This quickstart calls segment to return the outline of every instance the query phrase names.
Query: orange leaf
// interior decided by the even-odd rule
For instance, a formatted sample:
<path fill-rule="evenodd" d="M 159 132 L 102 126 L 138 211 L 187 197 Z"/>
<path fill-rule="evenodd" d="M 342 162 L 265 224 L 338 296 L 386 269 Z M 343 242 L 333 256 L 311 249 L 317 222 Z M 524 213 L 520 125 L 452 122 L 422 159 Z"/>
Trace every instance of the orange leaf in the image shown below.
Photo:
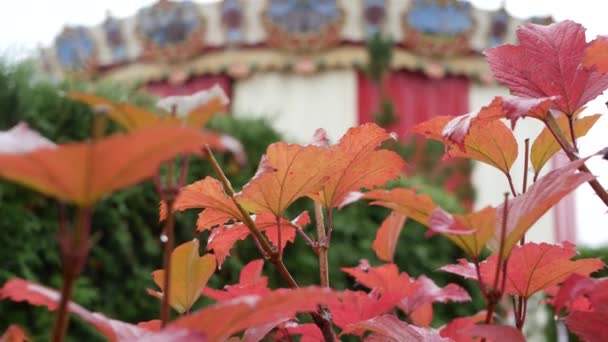
<path fill-rule="evenodd" d="M 604 73 L 608 72 L 608 37 L 600 37 L 589 44 L 591 45 L 587 47 L 584 54 L 584 58 L 583 62 L 586 67 L 592 68 L 596 68 L 596 70 Z"/>
<path fill-rule="evenodd" d="M 496 208 L 487 207 L 477 212 L 464 215 L 451 215 L 444 212 L 445 218 L 441 223 L 451 227 L 466 228 L 474 231 L 469 234 L 452 234 L 448 232 L 442 234 L 458 246 L 471 257 L 478 257 L 484 249 L 486 244 L 493 235 L 495 230 L 496 218 Z M 429 229 L 433 229 L 433 225 L 438 223 L 431 221 Z M 432 213 L 436 215 L 438 208 Z"/>
<path fill-rule="evenodd" d="M 402 214 L 393 211 L 383 222 L 377 232 L 376 237 L 372 244 L 372 248 L 376 253 L 377 257 L 382 260 L 389 262 L 393 262 L 396 247 L 400 233 L 406 220 L 406 216 Z"/>
<path fill-rule="evenodd" d="M 42 193 L 83 206 L 89 206 L 113 191 L 133 185 L 155 174 L 160 164 L 178 154 L 195 152 L 208 141 L 205 136 L 195 130 L 176 126 L 155 126 L 138 130 L 128 134 L 117 134 L 92 143 L 76 143 L 61 145 L 53 149 L 41 149 L 18 155 L 0 155 L 0 177 L 29 187 Z"/>
<path fill-rule="evenodd" d="M 314 146 L 303 146 L 294 144 L 290 145 L 283 142 L 279 142 L 269 145 L 266 155 L 262 158 L 258 172 L 243 189 L 237 199 L 242 206 L 251 212 L 257 213 L 262 212 L 269 212 L 281 217 L 286 208 L 298 198 L 319 192 L 324 184 L 328 180 L 331 170 L 327 167 L 331 159 L 328 150 Z"/>
<path fill-rule="evenodd" d="M 311 312 L 317 310 L 319 304 L 327 304 L 335 302 L 336 294 L 328 289 L 316 288 L 302 288 L 300 289 L 279 289 L 263 296 L 256 295 L 244 296 L 210 306 L 186 316 L 182 316 L 169 324 L 167 328 L 184 328 L 190 331 L 205 334 L 209 342 L 223 341 L 235 334 L 251 327 L 255 327 L 294 317 L 297 312 Z"/>
<path fill-rule="evenodd" d="M 584 158 L 570 163 L 563 167 L 552 171 L 538 180 L 529 188 L 527 192 L 508 201 L 508 217 L 506 227 L 506 240 L 504 244 L 504 256 L 507 257 L 512 249 L 538 219 L 544 215 L 548 210 L 556 204 L 564 197 L 572 192 L 580 185 L 594 178 L 592 174 L 576 171 L 589 158 Z M 497 215 L 496 227 L 493 238 L 490 242 L 494 250 L 498 250 L 498 243 L 502 229 L 504 204 L 497 208 Z"/>
<path fill-rule="evenodd" d="M 220 181 L 214 178 L 208 176 L 202 180 L 197 181 L 181 189 L 174 204 L 174 210 L 179 211 L 196 208 L 203 208 L 204 210 L 200 213 L 198 218 L 196 232 L 199 233 L 206 229 L 210 229 L 218 225 L 222 225 L 230 221 L 244 221 L 241 213 L 231 198 L 225 194 L 223 187 Z M 167 213 L 166 205 L 162 202 L 160 210 L 160 221 L 165 220 Z"/>
<path fill-rule="evenodd" d="M 446 156 L 448 157 L 473 159 L 490 165 L 500 170 L 506 174 L 508 174 L 511 167 L 517 158 L 518 146 L 511 130 L 501 121 L 495 120 L 482 125 L 473 125 L 464 140 L 464 151 L 460 149 L 452 147 L 448 149 Z"/>
<path fill-rule="evenodd" d="M 213 250 L 218 260 L 220 266 L 229 254 L 230 250 L 237 241 L 246 239 L 251 233 L 248 227 L 243 223 L 240 222 L 233 225 L 220 227 L 213 229 L 208 239 L 207 250 Z M 255 215 L 254 221 L 257 227 L 260 231 L 264 232 L 270 241 L 274 246 L 278 246 L 277 222 L 274 214 L 266 213 Z M 310 222 L 308 212 L 304 212 L 291 222 L 285 218 L 281 218 L 282 246 L 285 246 L 287 242 L 293 242 L 295 238 L 296 230 Z"/>
<path fill-rule="evenodd" d="M 576 254 L 574 245 L 568 244 L 562 246 L 543 243 L 527 243 L 523 246 L 514 248 L 508 260 L 506 285 L 505 292 L 512 295 L 516 295 L 527 298 L 540 291 L 563 281 L 574 273 L 586 276 L 593 272 L 601 269 L 606 265 L 599 259 L 587 259 L 571 260 Z M 481 275 L 484 282 L 491 284 L 495 278 L 498 255 L 494 254 L 480 265 Z"/>
<path fill-rule="evenodd" d="M 530 151 L 530 161 L 536 174 L 538 174 L 542 168 L 551 158 L 554 154 L 558 152 L 561 148 L 547 127 L 545 127 L 535 140 Z M 574 128 L 575 136 L 578 138 L 586 135 L 600 117 L 600 114 L 596 114 L 579 119 L 574 122 Z M 573 142 L 572 141 L 569 129 L 568 118 L 566 115 L 561 115 L 557 121 L 559 128 L 569 142 Z"/>
<path fill-rule="evenodd" d="M 195 239 L 177 247 L 171 254 L 170 295 L 169 303 L 174 309 L 180 313 L 188 311 L 200 296 L 201 291 L 215 271 L 216 267 L 215 255 L 207 254 L 203 256 L 199 256 L 199 241 Z M 152 273 L 155 283 L 162 291 L 164 288 L 164 270 L 157 270 Z M 148 290 L 149 293 L 157 297 L 162 298 L 163 294 L 159 292 Z"/>
<path fill-rule="evenodd" d="M 428 138 L 444 142 L 446 146 L 447 151 L 444 158 L 467 158 L 476 160 L 491 165 L 507 174 L 517 157 L 517 152 L 518 146 L 512 132 L 502 121 L 498 120 L 485 121 L 481 124 L 471 125 L 472 117 L 468 117 L 464 116 L 455 118 L 451 116 L 440 116 L 415 126 L 412 131 L 423 135 Z M 448 124 L 455 125 L 453 121 L 459 118 L 464 121 L 460 122 L 463 126 L 457 138 L 452 136 L 448 131 Z"/>
<path fill-rule="evenodd" d="M 362 195 L 364 199 L 374 200 L 369 204 L 383 206 L 405 215 L 426 226 L 428 226 L 430 213 L 438 206 L 433 201 L 429 195 L 423 194 L 416 194 L 413 190 L 401 188 L 397 188 L 390 190 L 373 190 Z"/>
<path fill-rule="evenodd" d="M 387 132 L 375 124 L 366 124 L 358 127 L 350 128 L 337 145 L 331 146 L 330 150 L 333 162 L 331 166 L 332 177 L 324 183 L 323 190 L 315 199 L 320 201 L 326 208 L 338 207 L 348 193 L 352 191 L 358 191 L 363 188 L 371 189 L 375 186 L 382 186 L 388 181 L 397 177 L 404 166 L 404 162 L 399 155 L 392 151 L 382 150 L 377 150 L 381 143 L 392 138 Z"/>

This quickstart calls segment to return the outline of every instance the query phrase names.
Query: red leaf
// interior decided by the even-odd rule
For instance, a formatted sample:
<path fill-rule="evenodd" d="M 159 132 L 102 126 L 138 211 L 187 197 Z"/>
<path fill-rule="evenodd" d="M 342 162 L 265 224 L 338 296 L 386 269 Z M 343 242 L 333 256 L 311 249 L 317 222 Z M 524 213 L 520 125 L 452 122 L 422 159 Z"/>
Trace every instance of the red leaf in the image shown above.
<path fill-rule="evenodd" d="M 438 286 L 430 279 L 423 275 L 416 279 L 417 290 L 413 296 L 409 296 L 403 299 L 399 305 L 406 313 L 410 313 L 419 308 L 425 305 L 438 302 L 444 303 L 451 302 L 461 302 L 470 301 L 471 299 L 467 292 L 461 287 L 455 284 L 449 284 L 442 288 Z"/>
<path fill-rule="evenodd" d="M 597 71 L 607 73 L 608 71 L 608 37 L 599 37 L 589 44 L 591 45 L 586 49 L 584 57 L 584 65 L 588 68 L 595 68 Z"/>
<path fill-rule="evenodd" d="M 368 294 L 361 291 L 353 291 L 347 290 L 342 293 L 339 301 L 329 304 L 329 308 L 332 315 L 333 322 L 339 327 L 344 328 L 350 324 L 358 323 L 388 312 L 396 306 L 400 300 L 400 296 L 385 295 L 381 295 L 377 292 L 373 291 Z"/>
<path fill-rule="evenodd" d="M 416 327 L 408 324 L 400 320 L 394 315 L 381 315 L 383 316 L 374 317 L 368 320 L 349 325 L 343 330 L 342 334 L 350 334 L 361 335 L 366 331 L 371 331 L 375 333 L 374 341 L 421 341 L 419 342 L 450 341 L 439 336 L 437 331 L 430 329 Z"/>
<path fill-rule="evenodd" d="M 608 281 L 605 277 L 602 281 L 598 281 L 593 289 L 588 292 L 588 297 L 592 307 L 590 311 L 574 311 L 566 318 L 565 322 L 570 331 L 574 333 L 584 340 L 592 342 L 601 341 L 605 341 L 608 337 L 608 333 L 606 329 L 606 322 L 608 319 Z"/>
<path fill-rule="evenodd" d="M 552 171 L 539 179 L 530 187 L 526 193 L 509 200 L 508 205 L 508 217 L 506 227 L 506 240 L 504 246 L 504 255 L 508 256 L 513 247 L 518 243 L 532 225 L 564 197 L 570 193 L 580 185 L 594 178 L 591 174 L 576 171 L 588 158 L 584 158 L 570 163 L 558 169 Z M 498 243 L 502 229 L 504 204 L 497 209 L 497 214 L 496 229 L 494 234 L 494 238 L 491 242 L 491 247 L 498 251 Z"/>
<path fill-rule="evenodd" d="M 578 274 L 586 276 L 604 267 L 604 263 L 599 259 L 581 259 L 574 261 L 570 260 L 576 255 L 573 245 L 567 244 L 563 247 L 558 245 L 528 243 L 520 247 L 516 247 L 510 255 L 507 268 L 507 276 L 505 292 L 512 295 L 528 298 L 537 292 L 563 281 L 572 274 Z M 482 278 L 485 283 L 492 284 L 495 278 L 498 255 L 494 254 L 480 265 Z"/>
<path fill-rule="evenodd" d="M 595 288 L 597 281 L 594 279 L 574 273 L 568 277 L 559 288 L 557 292 L 549 302 L 554 308 L 555 315 L 559 315 L 561 311 L 565 308 L 570 312 L 575 311 L 591 311 L 591 304 L 588 300 L 587 295 Z"/>
<path fill-rule="evenodd" d="M 29 338 L 21 327 L 17 325 L 10 325 L 8 328 L 0 338 L 0 342 L 28 342 L 32 340 Z"/>
<path fill-rule="evenodd" d="M 484 321 L 486 316 L 486 311 L 481 311 L 473 316 L 467 317 L 456 318 L 454 319 L 440 330 L 440 336 L 451 339 L 455 342 L 473 342 L 475 339 L 470 336 L 467 332 L 467 329 L 474 326 L 478 323 Z"/>
<path fill-rule="evenodd" d="M 222 184 L 219 180 L 211 177 L 207 177 L 202 180 L 197 181 L 181 189 L 174 204 L 174 211 L 183 211 L 187 209 L 200 208 L 204 209 L 199 215 L 196 232 L 200 232 L 206 229 L 210 229 L 217 225 L 222 225 L 232 220 L 243 221 L 242 215 L 232 199 L 225 194 Z M 166 204 L 162 203 L 160 210 L 160 221 L 165 220 L 167 213 Z"/>
<path fill-rule="evenodd" d="M 213 250 L 218 260 L 220 266 L 229 254 L 231 248 L 237 241 L 246 239 L 251 233 L 248 227 L 243 223 L 240 222 L 233 225 L 227 225 L 213 229 L 208 239 L 207 250 Z M 264 213 L 252 216 L 258 229 L 266 234 L 271 243 L 276 246 L 278 245 L 277 225 L 275 215 L 270 213 Z M 284 246 L 288 242 L 293 242 L 296 234 L 296 229 L 301 229 L 302 225 L 308 224 L 310 220 L 308 212 L 304 212 L 292 221 L 281 218 L 282 242 Z"/>
<path fill-rule="evenodd" d="M 474 263 L 469 262 L 465 259 L 459 259 L 457 264 L 445 265 L 440 268 L 440 270 L 454 274 L 459 275 L 467 279 L 478 279 Z"/>
<path fill-rule="evenodd" d="M 117 134 L 92 143 L 77 143 L 60 145 L 56 148 L 35 150 L 28 153 L 16 155 L 0 155 L 0 177 L 22 184 L 42 193 L 83 206 L 89 206 L 113 191 L 133 185 L 155 174 L 160 164 L 180 153 L 192 153 L 208 142 L 206 136 L 195 130 L 176 126 L 155 126 L 141 129 L 128 134 Z"/>
<path fill-rule="evenodd" d="M 334 161 L 331 166 L 332 177 L 323 183 L 323 191 L 313 197 L 327 207 L 339 207 L 348 193 L 352 191 L 358 191 L 363 188 L 371 189 L 375 186 L 382 186 L 388 181 L 397 177 L 405 164 L 400 156 L 391 151 L 377 149 L 383 141 L 391 139 L 390 135 L 383 129 L 371 122 L 358 127 L 350 128 L 337 145 L 328 148 Z"/>
<path fill-rule="evenodd" d="M 328 289 L 312 288 L 303 288 L 299 289 L 280 289 L 263 296 L 252 295 L 239 297 L 210 306 L 186 316 L 181 317 L 170 323 L 167 327 L 186 329 L 206 335 L 209 341 L 223 341 L 232 335 L 249 328 L 256 327 L 294 317 L 296 313 L 316 311 L 319 304 L 329 304 L 336 301 L 336 294 Z"/>
<path fill-rule="evenodd" d="M 166 329 L 158 333 L 152 332 L 146 328 L 108 318 L 102 314 L 98 313 L 93 313 L 89 311 L 77 304 L 70 302 L 68 306 L 69 312 L 75 314 L 92 326 L 111 341 L 131 341 L 143 339 L 147 341 L 167 341 L 165 340 L 189 342 L 195 339 L 205 342 L 205 338 L 198 333 L 180 329 Z M 0 299 L 9 298 L 14 301 L 26 301 L 32 305 L 41 306 L 46 306 L 49 310 L 53 311 L 58 308 L 61 294 L 55 290 L 18 278 L 14 278 L 5 283 L 0 292 Z"/>
<path fill-rule="evenodd" d="M 259 259 L 251 262 L 244 266 L 240 274 L 240 280 L 238 284 L 224 286 L 224 290 L 217 290 L 206 287 L 203 289 L 202 294 L 218 301 L 223 301 L 234 298 L 247 295 L 264 295 L 271 292 L 267 285 L 268 285 L 268 278 L 264 276 L 261 276 L 264 260 Z"/>
<path fill-rule="evenodd" d="M 378 258 L 385 261 L 392 262 L 394 258 L 394 255 L 399 236 L 406 220 L 406 216 L 397 212 L 393 211 L 383 222 L 377 231 L 375 239 L 372 244 L 372 248 L 375 252 Z"/>
<path fill-rule="evenodd" d="M 514 95 L 532 98 L 559 96 L 555 101 L 557 108 L 564 113 L 571 115 L 588 102 L 602 93 L 608 86 L 608 75 L 588 70 L 582 67 L 583 57 L 584 52 L 588 45 L 585 39 L 585 29 L 581 25 L 571 21 L 564 21 L 546 26 L 529 24 L 518 29 L 517 34 L 520 45 L 504 45 L 484 51 L 496 79 L 507 86 Z"/>
<path fill-rule="evenodd" d="M 490 325 L 482 324 L 480 325 L 475 325 L 465 330 L 468 335 L 489 339 L 494 342 L 527 342 L 521 331 L 512 326 L 508 326 Z"/>
<path fill-rule="evenodd" d="M 348 268 L 341 268 L 341 270 L 355 278 L 358 283 L 372 290 L 376 290 L 383 294 L 390 294 L 402 298 L 409 295 L 413 295 L 417 290 L 417 287 L 407 273 L 400 273 L 395 264 L 386 264 L 376 267 L 371 267 L 366 260 L 362 260 L 358 267 Z"/>

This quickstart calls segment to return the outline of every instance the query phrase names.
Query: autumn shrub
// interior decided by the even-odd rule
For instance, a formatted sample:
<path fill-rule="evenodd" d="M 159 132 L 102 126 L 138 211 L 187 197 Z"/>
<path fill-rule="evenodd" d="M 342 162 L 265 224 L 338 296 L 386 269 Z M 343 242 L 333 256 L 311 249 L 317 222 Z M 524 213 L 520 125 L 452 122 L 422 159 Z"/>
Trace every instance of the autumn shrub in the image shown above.
<path fill-rule="evenodd" d="M 75 287 L 74 300 L 86 307 L 125 321 L 150 320 L 158 316 L 158 302 L 144 294 L 144 289 L 151 286 L 151 272 L 161 264 L 157 203 L 158 196 L 152 183 L 148 182 L 111 195 L 96 206 L 92 220 L 95 230 L 92 237 L 93 245 L 85 267 Z M 154 103 L 151 98 L 126 87 L 103 85 L 93 86 L 79 82 L 53 84 L 36 80 L 32 69 L 27 65 L 0 65 L 0 129 L 7 129 L 22 121 L 28 122 L 45 136 L 56 142 L 82 141 L 90 135 L 93 115 L 89 107 L 61 96 L 62 92 L 87 89 L 117 101 L 128 94 L 129 101 L 148 108 Z M 0 284 L 13 277 L 18 276 L 59 288 L 61 284 L 61 263 L 56 243 L 58 223 L 58 202 L 18 185 L 2 182 L 0 186 L 0 230 L 6 233 L 1 236 L 0 258 L 4 261 L 0 273 Z M 377 228 L 389 211 L 383 208 L 367 206 L 361 203 L 344 208 L 336 218 L 335 238 L 330 251 L 331 283 L 338 289 L 352 288 L 355 284 L 353 279 L 340 271 L 341 265 L 356 265 L 362 257 L 376 263 L 376 256 L 370 248 Z M 398 243 L 411 247 L 396 250 L 395 263 L 414 277 L 427 273 L 437 283 L 459 282 L 474 294 L 475 287 L 449 274 L 434 271 L 440 266 L 463 256 L 459 249 L 441 237 L 425 239 L 423 225 L 408 220 Z M 249 163 L 240 166 L 228 155 L 216 155 L 236 188 L 240 189 L 254 174 L 259 159 L 269 144 L 280 140 L 280 136 L 263 121 L 216 117 L 209 124 L 211 129 L 229 134 L 237 138 L 245 147 Z M 24 326 L 32 339 L 49 339 L 54 317 L 46 313 L 46 309 L 5 301 L 0 306 L 0 330 L 16 323 Z M 239 270 L 249 261 L 259 257 L 254 244 L 240 241 L 221 269 L 209 281 L 214 287 L 237 282 Z M 427 185 L 425 179 L 419 177 L 394 182 L 390 186 L 417 187 L 430 194 L 436 202 L 454 213 L 462 210 L 454 197 L 447 196 L 440 188 Z M 315 269 L 317 260 L 303 241 L 298 239 L 286 251 L 285 262 L 290 269 Z M 478 304 L 469 306 L 449 304 L 436 308 L 435 324 L 444 324 L 455 317 L 473 313 L 483 305 L 478 297 Z M 77 340 L 100 339 L 101 335 L 81 320 L 72 320 L 69 336 Z M 195 213 L 189 212 L 177 216 L 177 241 L 184 242 L 192 238 L 191 225 L 196 219 Z M 193 157 L 190 162 L 189 183 L 213 173 L 207 161 Z M 316 272 L 300 272 L 298 277 L 302 284 L 314 284 L 319 281 Z M 289 217 L 311 207 L 304 200 L 290 208 Z M 280 286 L 283 280 L 270 268 L 267 273 L 273 286 Z M 429 143 L 426 154 L 440 157 L 442 147 Z M 108 121 L 108 134 L 121 129 L 118 125 Z M 403 155 L 410 155 L 411 149 L 403 146 Z M 202 300 L 199 306 L 211 302 Z"/>

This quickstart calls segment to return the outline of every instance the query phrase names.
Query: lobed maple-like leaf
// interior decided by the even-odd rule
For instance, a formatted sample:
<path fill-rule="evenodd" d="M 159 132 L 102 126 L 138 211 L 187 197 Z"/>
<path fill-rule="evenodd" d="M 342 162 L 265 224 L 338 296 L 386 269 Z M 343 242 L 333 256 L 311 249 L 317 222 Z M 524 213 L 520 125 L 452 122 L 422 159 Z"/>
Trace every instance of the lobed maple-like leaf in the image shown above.
<path fill-rule="evenodd" d="M 43 148 L 53 148 L 57 146 L 54 143 L 33 129 L 29 128 L 28 124 L 24 122 L 21 122 L 7 131 L 0 131 L 0 154 L 21 154 L 26 153 Z"/>
<path fill-rule="evenodd" d="M 536 174 L 538 174 L 542 168 L 561 148 L 548 128 L 544 128 L 534 141 L 530 151 L 530 161 Z M 578 119 L 574 122 L 574 128 L 575 136 L 578 138 L 585 136 L 589 130 L 590 130 L 600 117 L 600 114 L 596 114 Z M 561 131 L 570 144 L 572 140 L 569 130 L 568 116 L 562 115 L 556 120 Z"/>
<path fill-rule="evenodd" d="M 487 207 L 482 210 L 464 215 L 455 214 L 451 215 L 439 208 L 435 209 L 431 214 L 429 222 L 429 231 L 433 230 L 443 235 L 449 239 L 471 257 L 478 257 L 484 249 L 487 243 L 494 234 L 496 222 L 496 208 Z"/>
<path fill-rule="evenodd" d="M 608 37 L 599 37 L 590 44 L 585 51 L 584 56 L 584 63 L 585 67 L 596 70 L 600 72 L 607 73 L 608 71 Z"/>
<path fill-rule="evenodd" d="M 177 319 L 169 324 L 168 327 L 180 329 L 186 329 L 190 331 L 205 334 L 209 341 L 224 341 L 231 336 L 249 328 L 256 327 L 293 318 L 296 313 L 317 311 L 318 305 L 325 305 L 336 302 L 338 294 L 328 289 L 314 288 L 286 289 L 279 289 L 263 296 L 253 295 L 243 296 L 218 303 Z"/>
<path fill-rule="evenodd" d="M 588 102 L 602 93 L 608 86 L 608 75 L 586 69 L 582 65 L 585 51 L 588 45 L 585 39 L 585 30 L 583 26 L 572 21 L 562 21 L 548 26 L 531 24 L 524 25 L 517 30 L 519 45 L 503 45 L 484 51 L 496 79 L 508 87 L 514 95 L 531 98 L 538 98 L 556 96 L 555 105 L 561 112 L 571 115 Z"/>
<path fill-rule="evenodd" d="M 220 266 L 229 254 L 230 250 L 237 241 L 246 239 L 251 233 L 250 229 L 243 223 L 240 222 L 232 225 L 227 225 L 213 229 L 208 239 L 207 250 L 213 250 L 218 260 Z M 277 220 L 273 213 L 263 213 L 262 214 L 254 215 L 252 217 L 258 229 L 266 235 L 271 243 L 276 247 L 278 244 Z M 299 215 L 292 222 L 282 217 L 281 220 L 282 243 L 283 247 L 287 242 L 293 242 L 296 234 L 296 230 L 309 223 L 310 219 L 308 212 L 305 211 Z"/>
<path fill-rule="evenodd" d="M 394 255 L 397 243 L 407 217 L 399 212 L 392 211 L 385 219 L 377 231 L 376 236 L 372 244 L 372 248 L 379 259 L 389 262 L 393 262 L 394 258 Z"/>
<path fill-rule="evenodd" d="M 537 220 L 541 218 L 548 210 L 556 204 L 564 197 L 569 194 L 580 185 L 595 178 L 590 174 L 576 171 L 589 158 L 583 158 L 568 164 L 552 171 L 540 178 L 529 188 L 527 192 L 508 201 L 507 212 L 508 216 L 506 224 L 506 236 L 503 253 L 505 257 L 508 256 L 513 248 L 521 239 Z M 490 242 L 490 246 L 497 251 L 503 224 L 503 219 L 504 203 L 497 208 L 496 218 L 497 216 L 496 227 L 493 239 Z"/>
<path fill-rule="evenodd" d="M 246 295 L 263 295 L 272 291 L 268 287 L 268 278 L 261 275 L 264 262 L 263 258 L 252 261 L 243 267 L 240 273 L 239 283 L 225 286 L 223 290 L 218 290 L 207 287 L 203 288 L 202 295 L 215 299 L 217 301 L 222 301 Z"/>
<path fill-rule="evenodd" d="M 583 340 L 593 342 L 605 341 L 608 336 L 605 326 L 608 315 L 608 282 L 605 278 L 600 281 L 596 282 L 595 286 L 584 294 L 588 298 L 591 305 L 591 309 L 579 310 L 572 311 L 567 318 L 566 316 L 565 322 L 569 330 L 577 335 Z"/>
<path fill-rule="evenodd" d="M 353 291 L 347 290 L 342 292 L 339 300 L 331 303 L 328 306 L 330 310 L 334 324 L 343 329 L 349 325 L 364 321 L 377 316 L 388 312 L 394 308 L 400 301 L 400 297 L 391 294 L 381 295 L 376 290 L 368 294 L 362 291 Z"/>
<path fill-rule="evenodd" d="M 416 327 L 398 319 L 396 316 L 387 314 L 368 319 L 368 320 L 349 325 L 342 332 L 342 334 L 350 334 L 361 335 L 366 331 L 372 331 L 374 334 L 373 341 L 411 341 L 430 342 L 449 341 L 449 339 L 442 338 L 437 331 L 432 329 Z"/>
<path fill-rule="evenodd" d="M 474 325 L 464 331 L 468 334 L 468 335 L 488 339 L 494 342 L 526 342 L 526 339 L 520 330 L 512 326 L 495 325 L 483 324 L 478 325 Z"/>
<path fill-rule="evenodd" d="M 468 329 L 485 320 L 486 315 L 486 311 L 481 311 L 476 314 L 472 316 L 466 317 L 462 317 L 456 318 L 441 328 L 439 333 L 441 337 L 448 338 L 455 342 L 473 342 L 479 340 L 470 336 L 467 332 Z"/>
<path fill-rule="evenodd" d="M 342 271 L 354 277 L 358 283 L 382 295 L 400 299 L 398 305 L 404 312 L 420 325 L 428 325 L 432 319 L 433 312 L 431 304 L 437 302 L 443 302 L 454 301 L 459 302 L 471 300 L 469 294 L 458 285 L 450 284 L 443 288 L 438 287 L 433 281 L 423 275 L 417 279 L 411 278 L 404 272 L 400 274 L 396 264 L 387 264 L 376 267 L 371 267 L 364 259 L 358 267 L 350 268 L 342 268 Z"/>
<path fill-rule="evenodd" d="M 102 314 L 91 312 L 75 303 L 71 302 L 68 305 L 69 312 L 78 316 L 97 330 L 110 341 L 137 341 L 141 340 L 150 341 L 165 341 L 169 340 L 174 341 L 186 342 L 194 340 L 201 341 L 206 341 L 205 337 L 199 333 L 181 329 L 170 328 L 162 331 L 154 331 L 155 328 L 148 330 L 146 325 L 139 326 L 108 318 Z M 48 310 L 53 311 L 58 309 L 61 296 L 60 293 L 55 290 L 18 278 L 14 278 L 5 283 L 0 292 L 0 299 L 4 299 L 8 298 L 14 301 L 25 301 L 33 305 L 40 306 L 46 306 Z"/>
<path fill-rule="evenodd" d="M 505 293 L 527 298 L 540 291 L 563 281 L 573 274 L 586 275 L 601 269 L 606 265 L 599 259 L 590 258 L 575 260 L 570 260 L 576 255 L 575 246 L 567 243 L 563 246 L 540 243 L 527 243 L 513 249 L 508 261 Z M 498 255 L 494 254 L 481 264 L 480 269 L 482 280 L 489 285 L 494 281 L 498 259 Z"/>
<path fill-rule="evenodd" d="M 568 312 L 579 311 L 592 311 L 592 306 L 589 300 L 589 295 L 596 287 L 598 280 L 589 277 L 574 273 L 569 276 L 559 287 L 556 286 L 557 290 L 552 294 L 552 298 L 547 301 L 554 307 L 554 315 L 559 315 L 565 307 Z M 552 289 L 548 288 L 544 291 L 548 294 Z"/>
<path fill-rule="evenodd" d="M 329 148 L 332 160 L 331 169 L 332 177 L 325 181 L 321 193 L 311 196 L 328 208 L 339 207 L 349 192 L 363 189 L 371 189 L 375 186 L 382 186 L 388 181 L 397 177 L 405 164 L 401 157 L 392 151 L 378 149 L 381 143 L 392 138 L 385 130 L 373 123 L 369 123 L 356 127 L 350 128 L 337 144 Z"/>
<path fill-rule="evenodd" d="M 482 125 L 470 125 L 471 117 L 455 118 L 451 116 L 440 116 L 414 126 L 412 132 L 418 133 L 428 138 L 444 142 L 446 145 L 446 152 L 443 158 L 467 158 L 476 160 L 492 166 L 507 174 L 517 157 L 517 150 L 518 146 L 512 132 L 502 121 L 496 120 L 491 120 L 486 122 Z M 456 132 L 450 133 L 450 129 L 457 129 L 458 125 L 464 126 Z M 446 125 L 452 123 L 452 128 Z M 451 120 L 460 120 L 455 122 Z M 458 142 L 462 139 L 461 143 Z"/>
<path fill-rule="evenodd" d="M 51 149 L 41 149 L 18 155 L 0 155 L 0 177 L 29 187 L 42 193 L 83 206 L 89 206 L 113 191 L 133 185 L 155 174 L 160 164 L 178 154 L 195 152 L 208 141 L 206 136 L 193 129 L 175 126 L 154 126 L 135 131 L 128 134 L 118 134 L 90 143 L 73 143 L 61 145 Z"/>
<path fill-rule="evenodd" d="M 331 160 L 329 150 L 314 146 L 303 146 L 295 144 L 287 144 L 283 142 L 270 144 L 261 162 L 258 171 L 254 177 L 244 186 L 242 191 L 237 197 L 238 202 L 247 210 L 254 213 L 269 212 L 280 217 L 288 206 L 296 200 L 301 197 L 318 193 L 329 179 L 332 171 L 329 167 Z"/>
<path fill-rule="evenodd" d="M 203 256 L 199 256 L 199 242 L 197 238 L 180 245 L 171 252 L 171 271 L 169 280 L 171 289 L 170 294 L 169 303 L 177 312 L 182 313 L 189 311 L 192 306 L 200 297 L 201 291 L 215 271 L 216 267 L 216 261 L 215 256 L 211 254 L 207 254 Z M 157 270 L 152 273 L 155 283 L 162 291 L 164 288 L 164 278 L 165 270 Z M 149 293 L 159 298 L 163 298 L 163 293 L 151 290 L 148 290 Z"/>
<path fill-rule="evenodd" d="M 216 226 L 221 226 L 230 221 L 244 221 L 243 216 L 232 199 L 225 193 L 221 182 L 215 178 L 207 176 L 202 180 L 197 181 L 181 189 L 173 205 L 174 211 L 183 211 L 188 209 L 201 208 L 205 209 L 198 216 L 196 232 L 198 233 Z M 159 216 L 161 221 L 166 220 L 167 212 L 166 203 L 161 203 Z"/>

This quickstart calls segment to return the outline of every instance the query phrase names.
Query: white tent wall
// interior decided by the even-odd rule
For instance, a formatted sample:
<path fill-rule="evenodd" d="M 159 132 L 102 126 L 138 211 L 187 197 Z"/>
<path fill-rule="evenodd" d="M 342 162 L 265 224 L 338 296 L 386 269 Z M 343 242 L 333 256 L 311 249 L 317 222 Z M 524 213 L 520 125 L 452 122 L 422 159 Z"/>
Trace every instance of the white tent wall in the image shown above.
<path fill-rule="evenodd" d="M 311 141 L 313 134 L 318 127 L 326 129 L 332 142 L 336 141 L 345 133 L 347 129 L 357 124 L 357 78 L 355 69 L 328 71 L 306 76 L 289 73 L 269 72 L 256 74 L 246 79 L 236 81 L 233 88 L 234 94 L 232 109 L 235 115 L 242 117 L 264 117 L 269 119 L 270 123 L 290 141 L 303 143 Z"/>

